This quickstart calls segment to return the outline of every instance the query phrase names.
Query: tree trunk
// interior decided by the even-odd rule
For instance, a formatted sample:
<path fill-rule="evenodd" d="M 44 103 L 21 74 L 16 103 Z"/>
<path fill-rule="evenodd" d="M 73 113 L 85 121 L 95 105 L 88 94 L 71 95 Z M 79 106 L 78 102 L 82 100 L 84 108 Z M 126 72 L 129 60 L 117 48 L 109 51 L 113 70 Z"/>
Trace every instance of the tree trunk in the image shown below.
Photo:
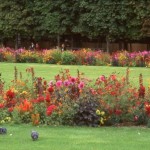
<path fill-rule="evenodd" d="M 123 41 L 120 41 L 119 44 L 119 50 L 124 50 L 124 45 Z"/>
<path fill-rule="evenodd" d="M 72 35 L 71 40 L 71 49 L 72 51 L 74 44 L 74 40 Z"/>
<path fill-rule="evenodd" d="M 20 33 L 17 33 L 16 38 L 15 49 L 21 48 L 21 40 Z"/>
<path fill-rule="evenodd" d="M 130 52 L 132 52 L 132 43 L 130 43 Z"/>
<path fill-rule="evenodd" d="M 128 43 L 126 42 L 124 42 L 124 50 L 128 50 Z"/>
<path fill-rule="evenodd" d="M 106 37 L 106 50 L 108 54 L 110 50 L 109 51 L 110 42 L 108 34 Z"/>
<path fill-rule="evenodd" d="M 57 46 L 59 50 L 60 48 L 60 35 L 58 33 L 57 38 Z"/>

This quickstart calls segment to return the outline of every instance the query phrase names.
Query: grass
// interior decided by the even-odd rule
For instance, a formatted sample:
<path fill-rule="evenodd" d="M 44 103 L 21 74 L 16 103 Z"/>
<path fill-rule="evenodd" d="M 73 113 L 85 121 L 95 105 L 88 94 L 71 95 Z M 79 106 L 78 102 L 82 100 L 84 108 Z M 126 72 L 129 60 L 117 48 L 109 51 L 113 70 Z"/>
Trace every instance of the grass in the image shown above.
<path fill-rule="evenodd" d="M 97 78 L 101 75 L 103 75 L 107 76 L 115 72 L 120 76 L 125 76 L 127 67 L 118 67 L 100 66 L 81 66 L 63 65 L 57 65 L 43 64 L 25 63 L 0 63 L 0 73 L 2 73 L 2 75 L 3 79 L 7 82 L 6 83 L 12 82 L 11 81 L 14 77 L 14 69 L 15 65 L 20 73 L 21 71 L 24 76 L 26 68 L 30 67 L 34 67 L 35 71 L 35 75 L 39 77 L 43 77 L 48 81 L 49 81 L 55 78 L 53 77 L 58 74 L 61 69 L 70 69 L 71 75 L 75 76 L 77 74 L 77 70 L 79 70 L 81 72 L 85 73 L 85 77 L 95 80 Z M 150 68 L 131 67 L 130 70 L 130 80 L 133 85 L 138 86 L 139 74 L 142 73 L 144 81 L 144 85 L 147 86 L 149 85 L 148 81 L 150 78 Z"/>
<path fill-rule="evenodd" d="M 17 150 L 15 149 L 24 150 L 39 150 L 44 149 L 44 150 L 48 149 L 55 150 L 95 150 L 130 150 L 148 150 L 150 146 L 150 142 L 149 141 L 150 135 L 149 133 L 150 129 L 142 127 L 103 127 L 99 128 L 81 127 L 58 127 L 46 126 L 34 127 L 30 125 L 7 125 L 4 127 L 6 127 L 8 131 L 6 135 L 0 135 L 0 144 L 1 142 L 0 150 Z M 36 141 L 32 141 L 31 137 L 30 136 L 32 130 L 36 130 L 39 134 L 39 139 Z"/>
<path fill-rule="evenodd" d="M 43 149 L 60 150 L 60 149 L 67 150 L 100 150 L 98 149 L 107 150 L 141 150 L 145 150 L 149 149 L 150 145 L 149 139 L 150 135 L 149 133 L 150 129 L 143 127 L 101 127 L 97 128 L 83 127 L 51 126 L 45 126 L 35 127 L 31 125 L 4 125 L 8 131 L 6 135 L 0 135 L 0 150 L 17 150 L 15 149 L 24 150 L 39 150 Z M 77 72 L 77 68 L 80 72 L 84 72 L 86 77 L 90 79 L 95 79 L 101 75 L 105 75 L 107 76 L 115 71 L 120 76 L 125 75 L 126 71 L 126 67 L 117 67 L 95 66 L 68 66 L 41 64 L 28 64 L 0 63 L 0 71 L 4 80 L 5 80 L 8 85 L 14 77 L 14 65 L 24 74 L 26 68 L 30 67 L 34 67 L 37 76 L 44 77 L 47 81 L 54 79 L 54 76 L 59 73 L 60 69 L 70 69 L 72 75 L 75 76 Z M 150 77 L 150 68 L 130 68 L 130 77 L 131 81 L 134 85 L 138 86 L 138 77 L 141 72 L 143 75 L 145 85 L 148 86 L 148 80 Z M 39 135 L 39 139 L 33 142 L 30 136 L 32 130 L 38 131 Z"/>

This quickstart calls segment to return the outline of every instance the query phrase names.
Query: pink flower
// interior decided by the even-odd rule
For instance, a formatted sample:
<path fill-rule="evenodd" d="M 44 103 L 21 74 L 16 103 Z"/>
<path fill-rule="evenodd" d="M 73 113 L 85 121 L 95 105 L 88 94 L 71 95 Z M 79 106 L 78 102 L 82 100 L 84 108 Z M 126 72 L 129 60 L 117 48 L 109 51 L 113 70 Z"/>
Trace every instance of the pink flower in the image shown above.
<path fill-rule="evenodd" d="M 66 86 L 68 86 L 72 83 L 70 81 L 66 80 L 65 79 L 64 84 Z"/>
<path fill-rule="evenodd" d="M 138 121 L 139 117 L 137 115 L 135 116 L 134 117 L 134 121 Z"/>
<path fill-rule="evenodd" d="M 60 80 L 59 79 L 56 83 L 56 87 L 59 88 L 62 86 L 62 81 Z"/>
<path fill-rule="evenodd" d="M 49 86 L 53 86 L 53 81 L 51 80 L 48 84 Z"/>
<path fill-rule="evenodd" d="M 105 81 L 105 76 L 103 75 L 99 77 L 101 81 Z"/>
<path fill-rule="evenodd" d="M 71 77 L 70 81 L 73 83 L 77 80 L 76 79 L 75 77 Z"/>
<path fill-rule="evenodd" d="M 79 90 L 80 89 L 84 88 L 84 84 L 85 86 L 84 82 L 80 82 L 78 86 Z"/>

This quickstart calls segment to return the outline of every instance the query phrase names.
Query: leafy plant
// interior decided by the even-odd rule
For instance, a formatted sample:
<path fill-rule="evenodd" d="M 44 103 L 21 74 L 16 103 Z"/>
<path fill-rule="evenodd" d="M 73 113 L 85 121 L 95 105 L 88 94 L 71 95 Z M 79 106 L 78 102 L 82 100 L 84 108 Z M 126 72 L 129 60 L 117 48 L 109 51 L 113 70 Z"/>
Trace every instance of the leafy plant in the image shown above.
<path fill-rule="evenodd" d="M 66 51 L 62 53 L 61 60 L 62 64 L 66 64 L 64 65 L 69 64 L 75 64 L 76 62 L 76 58 L 74 54 L 68 51 Z"/>
<path fill-rule="evenodd" d="M 95 127 L 93 126 L 98 126 L 99 122 L 99 118 L 97 114 L 96 115 L 96 110 L 98 106 L 96 102 L 92 102 L 91 100 L 90 102 L 86 101 L 88 102 L 83 102 L 79 104 L 79 110 L 78 108 L 77 112 L 74 117 L 74 121 L 76 125 L 84 125 L 91 126 Z"/>
<path fill-rule="evenodd" d="M 51 55 L 52 57 L 50 61 L 53 65 L 54 62 L 54 64 L 61 63 L 61 55 L 62 55 L 61 51 L 57 50 L 54 50 Z"/>

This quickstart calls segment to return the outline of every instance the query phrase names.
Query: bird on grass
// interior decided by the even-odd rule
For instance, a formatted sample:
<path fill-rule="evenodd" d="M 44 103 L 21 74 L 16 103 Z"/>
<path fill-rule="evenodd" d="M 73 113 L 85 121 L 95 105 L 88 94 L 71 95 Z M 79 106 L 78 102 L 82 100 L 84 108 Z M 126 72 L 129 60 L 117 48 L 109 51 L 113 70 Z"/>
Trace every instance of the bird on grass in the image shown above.
<path fill-rule="evenodd" d="M 3 127 L 0 127 L 0 134 L 6 134 L 7 133 L 7 129 Z"/>
<path fill-rule="evenodd" d="M 32 131 L 31 133 L 31 137 L 33 141 L 36 141 L 38 139 L 39 135 L 37 131 Z"/>

